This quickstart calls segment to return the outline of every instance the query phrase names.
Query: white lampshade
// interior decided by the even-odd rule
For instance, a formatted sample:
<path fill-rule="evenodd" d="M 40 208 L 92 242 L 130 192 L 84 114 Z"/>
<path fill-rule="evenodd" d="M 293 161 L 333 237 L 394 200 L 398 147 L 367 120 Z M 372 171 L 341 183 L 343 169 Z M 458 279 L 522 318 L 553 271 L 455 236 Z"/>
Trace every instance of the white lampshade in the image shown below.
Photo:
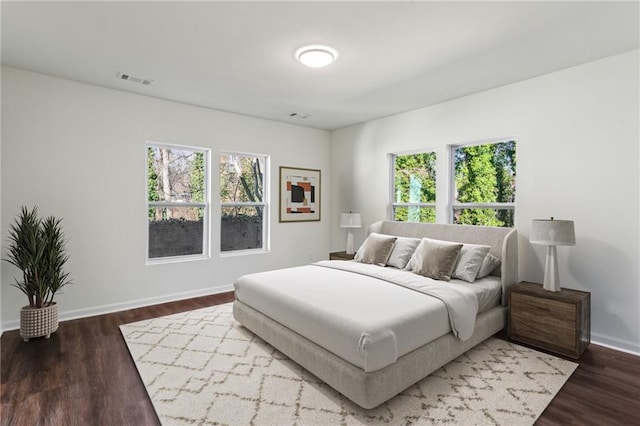
<path fill-rule="evenodd" d="M 360 213 L 353 213 L 342 213 L 340 217 L 340 228 L 361 228 L 362 226 Z"/>
<path fill-rule="evenodd" d="M 543 286 L 545 290 L 557 292 L 561 290 L 557 257 L 556 245 L 564 245 L 566 246 L 575 245 L 575 241 L 574 222 L 567 220 L 556 220 L 552 219 L 534 219 L 531 226 L 530 241 L 533 244 L 548 245 L 545 266 L 545 272 Z"/>
<path fill-rule="evenodd" d="M 560 245 L 568 246 L 575 245 L 575 239 L 574 222 L 569 220 L 556 220 L 552 219 L 533 219 L 530 234 L 530 241 L 532 244 L 551 245 L 555 246 Z"/>

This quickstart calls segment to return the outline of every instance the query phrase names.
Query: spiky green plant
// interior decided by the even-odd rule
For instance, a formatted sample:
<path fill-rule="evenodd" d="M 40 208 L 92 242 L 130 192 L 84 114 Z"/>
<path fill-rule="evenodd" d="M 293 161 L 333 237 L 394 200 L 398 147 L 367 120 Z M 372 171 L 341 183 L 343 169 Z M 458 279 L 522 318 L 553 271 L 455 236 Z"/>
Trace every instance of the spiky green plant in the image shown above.
<path fill-rule="evenodd" d="M 36 206 L 30 212 L 26 207 L 22 207 L 21 212 L 9 229 L 9 237 L 8 258 L 4 260 L 19 268 L 22 272 L 22 280 L 16 279 L 13 285 L 20 290 L 27 296 L 30 307 L 41 308 L 47 306 L 52 302 L 56 292 L 66 285 L 70 283 L 69 273 L 64 272 L 64 266 L 68 259 L 65 246 L 65 238 L 60 219 L 51 216 L 43 219 L 39 218 Z"/>

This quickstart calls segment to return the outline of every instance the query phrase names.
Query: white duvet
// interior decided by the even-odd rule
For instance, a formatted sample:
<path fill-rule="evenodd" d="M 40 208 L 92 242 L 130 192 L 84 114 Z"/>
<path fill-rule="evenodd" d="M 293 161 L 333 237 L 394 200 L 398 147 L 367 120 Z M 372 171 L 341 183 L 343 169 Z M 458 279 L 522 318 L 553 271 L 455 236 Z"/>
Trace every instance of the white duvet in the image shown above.
<path fill-rule="evenodd" d="M 355 262 L 324 261 L 311 265 L 246 275 L 238 279 L 234 285 L 237 299 L 367 372 L 378 370 L 394 362 L 401 356 L 451 331 L 461 340 L 467 340 L 473 332 L 478 309 L 478 302 L 473 290 L 463 285 L 433 280 L 406 271 Z"/>

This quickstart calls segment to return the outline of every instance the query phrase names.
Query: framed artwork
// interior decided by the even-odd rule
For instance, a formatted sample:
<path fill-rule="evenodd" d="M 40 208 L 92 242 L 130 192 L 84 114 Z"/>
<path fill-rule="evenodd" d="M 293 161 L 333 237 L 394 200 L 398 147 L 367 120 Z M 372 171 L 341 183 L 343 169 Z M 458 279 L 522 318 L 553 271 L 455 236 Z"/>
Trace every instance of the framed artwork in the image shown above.
<path fill-rule="evenodd" d="M 287 167 L 280 166 L 280 191 L 279 222 L 320 221 L 320 198 L 321 170 Z"/>

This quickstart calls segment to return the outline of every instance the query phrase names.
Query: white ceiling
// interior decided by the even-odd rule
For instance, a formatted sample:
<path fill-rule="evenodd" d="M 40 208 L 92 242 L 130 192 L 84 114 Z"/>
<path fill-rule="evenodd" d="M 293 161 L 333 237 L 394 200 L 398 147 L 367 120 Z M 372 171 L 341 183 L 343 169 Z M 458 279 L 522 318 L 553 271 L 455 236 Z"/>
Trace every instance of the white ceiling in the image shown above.
<path fill-rule="evenodd" d="M 191 104 L 322 129 L 334 129 L 452 99 L 612 55 L 640 48 L 639 27 L 639 2 L 513 2 L 453 1 L 421 2 L 11 2 L 1 2 L 2 34 L 2 64 L 93 84 Z M 327 68 L 311 69 L 298 63 L 292 53 L 304 44 L 328 44 L 340 52 L 339 60 Z M 116 79 L 118 71 L 153 80 L 151 87 Z M 288 117 L 293 112 L 312 115 L 305 119 Z"/>

